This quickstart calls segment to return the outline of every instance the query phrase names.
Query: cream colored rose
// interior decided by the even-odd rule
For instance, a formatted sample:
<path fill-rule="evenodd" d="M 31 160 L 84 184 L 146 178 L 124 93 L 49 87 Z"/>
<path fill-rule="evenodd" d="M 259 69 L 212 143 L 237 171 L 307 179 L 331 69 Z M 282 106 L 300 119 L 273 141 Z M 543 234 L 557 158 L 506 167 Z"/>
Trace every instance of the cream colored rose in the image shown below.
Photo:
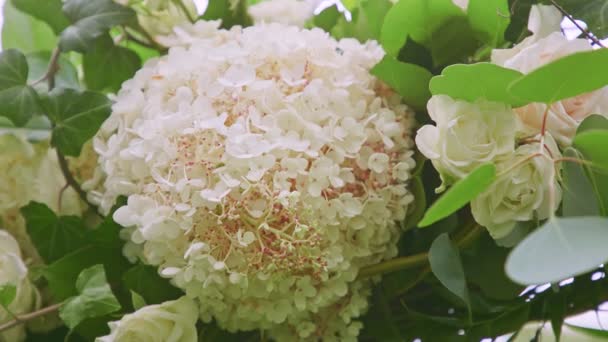
<path fill-rule="evenodd" d="M 16 295 L 14 299 L 8 307 L 12 314 L 18 315 L 34 311 L 40 307 L 40 297 L 38 292 L 27 277 L 28 270 L 22 258 L 18 243 L 8 232 L 0 229 L 0 286 L 11 285 L 16 287 Z M 25 338 L 25 327 L 20 325 L 0 333 L 0 340 L 5 341 L 23 341 Z M 12 315 L 0 307 L 0 323 L 6 322 L 12 319 Z"/>
<path fill-rule="evenodd" d="M 143 341 L 152 342 L 156 341 L 161 342 L 194 342 L 198 341 L 197 337 L 196 322 L 199 316 L 197 307 L 193 301 L 185 296 L 177 300 L 165 302 L 159 305 L 152 305 L 146 306 L 130 314 L 125 315 L 120 321 L 110 322 L 109 324 L 111 331 L 109 335 L 97 338 L 95 342 L 136 342 Z"/>
<path fill-rule="evenodd" d="M 559 30 L 558 22 L 562 20 L 559 11 L 551 6 L 534 6 L 531 13 L 529 27 L 535 34 L 511 49 L 492 51 L 492 61 L 496 64 L 519 71 L 523 73 L 528 73 L 541 66 L 574 53 L 592 50 L 591 46 L 587 40 L 581 39 L 568 40 Z M 545 104 L 533 103 L 514 110 L 521 119 L 530 135 L 535 135 L 541 132 L 544 113 L 547 111 L 546 128 L 561 145 L 570 145 L 579 123 L 588 116 L 592 114 L 599 114 L 608 116 L 608 107 L 606 99 L 608 95 L 608 86 L 596 91 L 560 101 L 551 105 L 548 111 Z"/>
<path fill-rule="evenodd" d="M 561 189 L 556 179 L 556 171 L 553 159 L 560 158 L 560 153 L 554 140 L 547 133 L 544 144 L 543 155 L 534 155 L 542 152 L 538 142 L 519 146 L 511 158 L 497 163 L 498 179 L 483 193 L 471 202 L 472 213 L 476 221 L 487 228 L 493 238 L 498 239 L 506 237 L 514 228 L 517 222 L 524 222 L 537 218 L 542 220 L 549 217 L 561 200 Z"/>
<path fill-rule="evenodd" d="M 432 96 L 427 107 L 430 117 L 435 121 L 436 126 L 426 125 L 419 129 L 416 138 L 416 144 L 423 155 L 430 159 L 446 185 L 465 176 L 481 164 L 508 156 L 513 152 L 515 144 L 516 124 L 515 116 L 509 106 L 503 104 L 484 101 L 479 101 L 472 103 L 453 99 L 444 95 Z"/>

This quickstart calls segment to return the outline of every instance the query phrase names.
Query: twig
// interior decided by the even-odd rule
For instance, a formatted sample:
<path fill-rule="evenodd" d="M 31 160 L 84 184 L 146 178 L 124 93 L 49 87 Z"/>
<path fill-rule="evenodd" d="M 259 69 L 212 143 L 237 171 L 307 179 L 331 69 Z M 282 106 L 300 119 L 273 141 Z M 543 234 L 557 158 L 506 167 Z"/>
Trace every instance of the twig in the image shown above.
<path fill-rule="evenodd" d="M 553 0 L 551 0 L 552 5 L 556 7 L 561 13 L 579 29 L 587 39 L 591 40 L 593 43 L 603 48 L 605 48 L 605 47 L 601 42 L 601 41 L 585 28 L 580 25 L 572 16 L 571 14 Z"/>
<path fill-rule="evenodd" d="M 1 325 L 0 326 L 0 332 L 1 332 L 34 319 L 48 314 L 57 311 L 61 307 L 62 303 L 58 303 L 47 307 L 25 314 L 17 316 L 16 318 Z"/>
<path fill-rule="evenodd" d="M 55 85 L 55 76 L 59 68 L 58 62 L 61 54 L 61 50 L 57 46 L 53 51 L 48 65 L 47 70 L 43 76 L 32 83 L 32 86 L 45 81 L 48 81 L 48 85 L 49 91 L 53 89 Z"/>
<path fill-rule="evenodd" d="M 80 186 L 80 185 L 70 172 L 68 163 L 64 155 L 56 148 L 56 152 L 60 168 L 63 174 L 66 181 L 76 192 L 81 199 L 99 216 L 103 218 L 98 212 L 96 206 L 89 201 L 86 193 Z"/>

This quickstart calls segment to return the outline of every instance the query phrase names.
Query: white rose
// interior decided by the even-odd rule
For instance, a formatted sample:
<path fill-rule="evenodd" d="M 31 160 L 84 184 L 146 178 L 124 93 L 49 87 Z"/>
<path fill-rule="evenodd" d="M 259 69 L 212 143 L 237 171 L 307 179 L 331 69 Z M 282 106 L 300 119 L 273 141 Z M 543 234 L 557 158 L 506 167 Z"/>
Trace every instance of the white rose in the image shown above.
<path fill-rule="evenodd" d="M 484 101 L 479 101 L 472 103 L 453 99 L 444 95 L 432 96 L 427 107 L 430 117 L 436 122 L 436 126 L 426 125 L 419 129 L 416 138 L 416 143 L 421 153 L 431 160 L 434 166 L 439 172 L 445 184 L 464 177 L 479 165 L 512 154 L 515 145 L 516 121 L 511 108 L 503 104 Z"/>
<path fill-rule="evenodd" d="M 196 322 L 198 319 L 198 310 L 194 302 L 186 296 L 174 301 L 168 301 L 158 305 L 152 305 L 146 306 L 130 314 L 125 315 L 120 321 L 110 322 L 109 324 L 111 331 L 109 335 L 97 338 L 95 342 L 124 342 L 147 341 L 152 342 L 156 341 L 163 342 L 194 342 L 198 341 L 197 337 Z"/>
<path fill-rule="evenodd" d="M 523 73 L 528 73 L 541 66 L 566 56 L 579 52 L 592 50 L 591 46 L 587 40 L 581 39 L 568 40 L 559 30 L 558 24 L 561 20 L 561 14 L 552 6 L 534 6 L 530 16 L 530 23 L 529 27 L 535 34 L 511 49 L 492 51 L 492 61 L 496 64 L 519 71 Z M 541 132 L 544 113 L 547 112 L 546 125 L 546 129 L 560 144 L 569 145 L 580 122 L 591 114 L 597 114 L 608 115 L 608 106 L 605 100 L 608 96 L 608 86 L 596 91 L 553 103 L 547 111 L 545 104 L 534 103 L 514 109 L 532 136 Z"/>
<path fill-rule="evenodd" d="M 6 231 L 0 229 L 0 286 L 11 285 L 16 286 L 16 295 L 14 299 L 8 307 L 12 314 L 18 315 L 30 312 L 36 310 L 40 305 L 40 297 L 38 292 L 28 279 L 27 274 L 28 270 L 21 256 L 20 250 L 17 241 Z M 0 333 L 0 340 L 5 341 L 23 341 L 25 338 L 25 328 L 22 324 Z M 0 307 L 0 323 L 6 322 L 12 319 L 12 315 Z"/>
<path fill-rule="evenodd" d="M 548 218 L 561 200 L 561 189 L 556 179 L 556 173 L 554 159 L 560 158 L 560 152 L 552 137 L 548 133 L 545 137 L 545 147 L 543 155 L 533 156 L 541 151 L 539 142 L 519 146 L 511 158 L 497 163 L 498 179 L 483 193 L 471 202 L 472 213 L 476 221 L 487 228 L 493 238 L 498 239 L 504 238 L 514 229 L 517 222 L 524 222 L 537 218 L 541 220 Z"/>

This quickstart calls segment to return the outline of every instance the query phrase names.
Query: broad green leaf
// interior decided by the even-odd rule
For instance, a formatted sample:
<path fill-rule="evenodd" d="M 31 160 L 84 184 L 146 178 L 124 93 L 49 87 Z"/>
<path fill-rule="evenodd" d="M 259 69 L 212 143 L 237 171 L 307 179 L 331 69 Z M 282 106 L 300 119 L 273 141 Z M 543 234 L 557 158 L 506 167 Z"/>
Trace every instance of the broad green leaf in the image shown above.
<path fill-rule="evenodd" d="M 244 26 L 249 26 L 253 24 L 253 22 L 247 11 L 248 4 L 246 0 L 237 0 L 236 6 L 232 9 L 229 1 L 223 0 L 209 0 L 206 10 L 200 18 L 204 20 L 214 20 L 221 19 L 222 21 L 221 28 L 229 28 L 236 25 Z"/>
<path fill-rule="evenodd" d="M 57 88 L 41 100 L 46 113 L 54 124 L 54 128 L 51 143 L 61 151 L 65 155 L 78 157 L 83 144 L 93 137 L 101 125 L 110 114 L 111 110 L 110 108 L 111 104 L 110 100 L 102 94 L 90 91 L 85 91 L 81 92 L 73 89 L 63 89 Z"/>
<path fill-rule="evenodd" d="M 483 164 L 475 169 L 466 177 L 456 182 L 436 201 L 432 205 L 426 212 L 422 220 L 418 225 L 420 227 L 426 227 L 446 217 L 455 212 L 464 206 L 477 196 L 487 189 L 494 181 L 496 177 L 496 168 L 494 164 Z"/>
<path fill-rule="evenodd" d="M 62 88 L 72 88 L 77 89 L 80 87 L 76 68 L 72 65 L 68 58 L 61 56 L 58 63 L 59 69 L 55 76 L 55 86 Z M 43 77 L 47 70 L 51 55 L 51 51 L 40 51 L 27 54 L 26 57 L 29 69 L 28 81 L 30 84 Z M 48 87 L 45 81 L 35 86 L 39 91 L 47 91 Z"/>
<path fill-rule="evenodd" d="M 385 82 L 390 86 L 398 93 L 399 93 L 406 103 L 417 109 L 424 109 L 428 100 L 430 97 L 430 93 L 428 89 L 428 84 L 431 79 L 432 75 L 428 70 L 420 66 L 401 62 L 390 56 L 385 56 L 370 72 Z"/>
<path fill-rule="evenodd" d="M 595 130 L 608 130 L 608 119 L 602 115 L 594 114 L 584 119 L 578 126 L 576 133 L 579 134 L 586 131 Z"/>
<path fill-rule="evenodd" d="M 587 25 L 589 31 L 601 38 L 608 36 L 608 2 L 605 0 L 556 0 L 556 2 L 575 18 L 584 21 Z"/>
<path fill-rule="evenodd" d="M 430 49 L 433 61 L 435 67 L 452 64 L 460 62 L 467 62 L 469 57 L 477 50 L 479 44 L 471 27 L 466 17 L 462 16 L 455 16 L 448 19 L 435 30 L 431 33 L 431 37 L 422 43 Z M 406 45 L 404 48 L 407 49 Z"/>
<path fill-rule="evenodd" d="M 600 49 L 591 51 L 572 54 L 545 65 L 514 81 L 509 87 L 510 94 L 517 98 L 531 102 L 552 103 L 557 101 L 593 91 L 608 84 L 608 68 L 603 67 L 608 64 L 608 49 Z"/>
<path fill-rule="evenodd" d="M 563 216 L 597 216 L 601 213 L 597 201 L 590 200 L 595 197 L 594 189 L 592 184 L 587 176 L 584 166 L 573 161 L 565 161 L 562 163 L 563 173 L 563 183 L 562 210 Z M 578 160 L 584 160 L 583 156 L 576 150 L 572 148 L 567 148 L 564 152 L 564 157 L 571 158 Z"/>
<path fill-rule="evenodd" d="M 131 78 L 141 66 L 141 61 L 138 55 L 133 51 L 129 49 L 115 45 L 112 39 L 109 35 L 103 35 L 95 41 L 93 46 L 88 53 L 84 55 L 83 62 L 84 78 L 88 88 L 91 90 L 100 91 L 117 92 L 123 82 Z"/>
<path fill-rule="evenodd" d="M 82 271 L 79 275 L 76 282 L 76 288 L 79 295 L 68 299 L 60 308 L 59 314 L 64 323 L 71 329 L 73 329 L 86 319 L 103 316 L 118 311 L 121 307 L 118 301 L 114 295 L 107 281 L 105 271 L 103 265 L 96 265 Z"/>
<path fill-rule="evenodd" d="M 39 254 L 47 263 L 51 263 L 59 259 L 69 253 L 81 247 L 85 242 L 85 226 L 80 218 L 73 216 L 67 216 L 57 217 L 53 211 L 43 204 L 35 202 L 31 202 L 26 206 L 21 208 L 21 212 L 25 218 L 26 222 L 27 231 Z"/>
<path fill-rule="evenodd" d="M 137 293 L 142 296 L 146 303 L 151 304 L 158 304 L 168 300 L 173 300 L 178 298 L 182 295 L 181 291 L 170 284 L 168 280 L 159 276 L 156 267 L 139 264 L 126 271 L 123 277 L 123 281 L 126 287 L 130 290 Z"/>
<path fill-rule="evenodd" d="M 40 113 L 37 95 L 33 88 L 27 85 L 29 69 L 25 56 L 20 52 L 13 49 L 3 51 L 0 55 L 0 116 L 4 116 L 11 120 L 15 125 L 20 126 L 24 125 L 33 116 Z"/>
<path fill-rule="evenodd" d="M 308 23 L 307 27 L 318 27 L 328 32 L 335 26 L 339 19 L 342 15 L 339 11 L 336 5 L 331 6 L 326 8 L 318 14 L 313 17 Z"/>
<path fill-rule="evenodd" d="M 143 297 L 135 292 L 130 290 L 132 303 L 134 309 L 137 310 L 147 305 Z"/>
<path fill-rule="evenodd" d="M 2 46 L 3 50 L 15 48 L 25 53 L 42 50 L 51 50 L 56 46 L 57 38 L 50 27 L 43 22 L 32 17 L 15 8 L 11 1 L 5 1 L 4 4 L 3 14 L 5 19 L 2 26 Z"/>
<path fill-rule="evenodd" d="M 559 282 L 564 279 L 582 274 L 592 270 L 608 260 L 608 250 L 606 246 L 608 242 L 608 219 L 599 217 L 570 217 L 550 219 L 515 247 L 509 256 L 506 263 L 506 272 L 513 281 L 524 285 L 528 285 Z"/>
<path fill-rule="evenodd" d="M 466 280 L 464 271 L 458 248 L 454 246 L 447 233 L 443 233 L 436 238 L 430 248 L 428 257 L 431 269 L 433 273 L 441 283 L 445 287 L 451 292 L 462 300 L 466 304 L 470 312 L 470 303 Z"/>
<path fill-rule="evenodd" d="M 28 14 L 38 19 L 47 23 L 53 30 L 55 34 L 59 34 L 70 24 L 68 20 L 62 12 L 62 0 L 10 0 L 15 7 L 23 12 Z"/>
<path fill-rule="evenodd" d="M 350 37 L 355 38 L 362 42 L 372 39 L 377 40 L 380 36 L 381 27 L 386 14 L 393 4 L 388 0 L 365 0 L 360 2 L 360 6 L 351 11 L 352 18 L 349 22 L 344 16 L 340 16 L 336 24 L 331 31 L 332 35 L 338 39 L 346 37 Z"/>
<path fill-rule="evenodd" d="M 409 36 L 418 43 L 428 42 L 431 38 L 433 33 L 449 19 L 455 17 L 465 17 L 464 12 L 449 0 L 400 0 L 386 14 L 381 31 L 380 41 L 388 54 L 397 55 Z"/>
<path fill-rule="evenodd" d="M 507 90 L 510 83 L 524 75 L 519 72 L 489 63 L 477 63 L 473 64 L 457 64 L 446 67 L 440 75 L 432 78 L 429 85 L 430 90 L 433 95 L 445 94 L 455 99 L 460 99 L 470 102 L 474 102 L 479 99 L 485 99 L 489 101 L 506 103 L 516 107 L 526 104 L 525 103 L 511 96 Z"/>
<path fill-rule="evenodd" d="M 9 307 L 9 306 L 14 300 L 16 298 L 17 290 L 16 286 L 13 284 L 2 284 L 4 285 L 0 285 L 0 307 L 4 308 L 5 309 Z"/>
<path fill-rule="evenodd" d="M 608 145 L 608 130 L 594 130 L 588 131 L 576 135 L 573 142 L 573 146 L 577 148 L 584 156 L 588 161 L 592 162 L 594 166 L 608 172 L 608 153 L 606 153 L 606 148 Z"/>
<path fill-rule="evenodd" d="M 503 43 L 505 32 L 510 22 L 510 12 L 508 0 L 470 0 L 468 4 L 467 11 L 468 18 L 472 28 L 486 44 L 496 47 Z"/>
<path fill-rule="evenodd" d="M 63 5 L 63 11 L 72 24 L 61 33 L 59 45 L 63 51 L 72 51 L 84 52 L 88 50 L 93 46 L 95 39 L 102 35 L 111 27 L 117 25 L 124 24 L 135 19 L 135 12 L 129 8 L 118 4 L 111 0 L 66 0 Z"/>

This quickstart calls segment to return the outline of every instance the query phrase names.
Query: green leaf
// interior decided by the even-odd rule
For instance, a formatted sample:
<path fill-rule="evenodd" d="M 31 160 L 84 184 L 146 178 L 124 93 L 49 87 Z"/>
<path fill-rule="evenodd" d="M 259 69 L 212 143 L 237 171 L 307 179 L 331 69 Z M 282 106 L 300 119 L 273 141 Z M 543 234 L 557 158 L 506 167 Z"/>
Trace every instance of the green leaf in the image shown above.
<path fill-rule="evenodd" d="M 509 0 L 509 7 L 511 16 L 510 19 L 510 23 L 505 33 L 505 38 L 511 42 L 516 43 L 522 40 L 529 32 L 527 28 L 529 16 L 530 11 L 533 4 L 536 4 L 537 0 Z"/>
<path fill-rule="evenodd" d="M 549 314 L 551 321 L 551 325 L 553 333 L 556 339 L 556 341 L 560 341 L 564 320 L 567 313 L 567 299 L 562 295 L 558 294 L 550 297 L 547 302 L 548 302 L 547 307 L 548 306 L 547 310 Z"/>
<path fill-rule="evenodd" d="M 608 171 L 608 155 L 605 150 L 608 145 L 608 130 L 592 130 L 590 131 L 586 131 L 576 135 L 573 142 L 573 146 L 579 150 L 584 155 L 587 160 L 592 162 L 594 166 L 600 168 L 605 171 Z"/>
<path fill-rule="evenodd" d="M 146 303 L 151 304 L 158 304 L 162 302 L 179 298 L 183 293 L 178 289 L 171 285 L 168 280 L 159 276 L 156 267 L 140 264 L 129 269 L 124 275 L 123 279 L 125 286 L 130 290 L 142 296 Z"/>
<path fill-rule="evenodd" d="M 3 51 L 0 55 L 0 116 L 4 116 L 10 119 L 15 125 L 20 126 L 24 125 L 33 116 L 40 113 L 37 95 L 33 88 L 27 85 L 27 82 L 29 70 L 25 56 L 20 52 L 13 49 Z"/>
<path fill-rule="evenodd" d="M 90 49 L 94 44 L 95 39 L 102 35 L 110 28 L 117 25 L 124 24 L 135 19 L 135 12 L 129 8 L 118 4 L 111 0 L 66 0 L 63 5 L 63 11 L 72 24 L 64 30 L 61 34 L 59 45 L 63 51 L 72 51 L 84 52 Z"/>
<path fill-rule="evenodd" d="M 114 45 L 112 38 L 108 35 L 103 35 L 95 41 L 93 46 L 88 53 L 84 55 L 83 62 L 84 78 L 88 88 L 97 91 L 102 91 L 117 92 L 123 82 L 131 78 L 141 66 L 141 61 L 138 55 L 132 50 L 122 47 Z"/>
<path fill-rule="evenodd" d="M 595 197 L 594 189 L 592 184 L 587 176 L 585 167 L 579 163 L 571 161 L 563 161 L 563 184 L 562 207 L 563 216 L 598 216 L 600 212 L 597 201 L 589 200 Z M 578 151 L 573 148 L 567 148 L 564 152 L 564 157 L 583 161 L 583 157 Z"/>
<path fill-rule="evenodd" d="M 385 17 L 381 31 L 380 40 L 386 52 L 391 55 L 397 55 L 409 36 L 418 43 L 427 42 L 432 38 L 433 33 L 449 19 L 455 17 L 465 17 L 464 12 L 449 0 L 401 0 L 388 11 Z"/>
<path fill-rule="evenodd" d="M 466 177 L 453 184 L 426 212 L 422 220 L 418 225 L 420 227 L 426 227 L 446 217 L 455 212 L 464 206 L 477 196 L 487 189 L 494 181 L 496 177 L 496 168 L 494 164 L 483 164 L 475 169 Z"/>
<path fill-rule="evenodd" d="M 432 75 L 428 70 L 417 65 L 400 62 L 394 58 L 386 55 L 370 72 L 385 82 L 390 86 L 398 93 L 399 93 L 406 103 L 417 109 L 424 109 L 428 100 L 431 95 L 428 89 L 428 84 L 431 79 Z"/>
<path fill-rule="evenodd" d="M 593 130 L 608 130 L 608 119 L 601 115 L 593 114 L 584 119 L 578 126 L 576 132 L 578 134 L 588 131 Z"/>
<path fill-rule="evenodd" d="M 5 1 L 4 6 L 3 15 L 5 19 L 2 26 L 2 47 L 4 50 L 14 48 L 19 50 L 25 53 L 42 50 L 51 50 L 56 46 L 57 38 L 49 26 L 43 22 L 32 17 L 15 8 L 11 1 Z"/>
<path fill-rule="evenodd" d="M 531 102 L 552 103 L 563 99 L 590 92 L 608 84 L 608 68 L 603 67 L 608 64 L 608 49 L 600 49 L 591 51 L 572 54 L 542 66 L 516 80 L 510 85 L 508 90 L 514 97 Z"/>
<path fill-rule="evenodd" d="M 130 291 L 131 295 L 132 304 L 134 309 L 137 310 L 147 305 L 143 297 L 133 291 Z"/>
<path fill-rule="evenodd" d="M 59 34 L 69 25 L 69 21 L 62 12 L 62 0 L 10 0 L 15 7 L 23 12 L 28 14 L 35 18 L 45 22 L 52 28 L 55 34 Z"/>
<path fill-rule="evenodd" d="M 58 63 L 59 69 L 55 76 L 55 86 L 62 88 L 72 88 L 76 89 L 80 88 L 77 70 L 71 63 L 68 58 L 61 56 Z M 49 62 L 51 57 L 51 52 L 47 51 L 38 51 L 26 55 L 27 62 L 29 66 L 28 82 L 32 83 L 42 78 L 47 71 Z M 47 91 L 48 87 L 46 82 L 37 84 L 36 88 L 40 87 L 39 91 Z"/>
<path fill-rule="evenodd" d="M 16 298 L 17 290 L 16 286 L 13 284 L 2 284 L 4 285 L 0 285 L 0 305 L 5 311 L 8 307 L 14 300 Z"/>
<path fill-rule="evenodd" d="M 471 27 L 466 17 L 462 16 L 455 16 L 446 20 L 443 24 L 433 31 L 430 38 L 424 44 L 430 49 L 433 61 L 435 67 L 452 64 L 459 62 L 466 62 L 471 55 L 477 50 L 479 44 Z"/>
<path fill-rule="evenodd" d="M 601 38 L 608 35 L 608 3 L 604 0 L 587 0 L 583 1 L 577 0 L 556 0 L 556 2 L 575 18 L 583 21 L 587 24 L 588 30 L 595 34 L 597 36 Z"/>
<path fill-rule="evenodd" d="M 202 15 L 200 19 L 207 20 L 216 20 L 220 19 L 222 21 L 221 28 L 231 28 L 232 26 L 239 25 L 244 27 L 252 25 L 253 22 L 247 11 L 248 3 L 244 0 L 237 0 L 237 3 L 235 7 L 231 9 L 231 5 L 229 1 L 223 0 L 209 0 L 205 13 Z"/>
<path fill-rule="evenodd" d="M 564 279 L 582 274 L 592 270 L 608 260 L 608 250 L 606 246 L 608 242 L 608 219 L 599 217 L 570 217 L 549 219 L 546 223 L 526 237 L 520 244 L 513 249 L 506 262 L 506 272 L 513 281 L 525 285 L 559 282 Z"/>
<path fill-rule="evenodd" d="M 35 202 L 31 202 L 26 206 L 21 208 L 21 212 L 25 218 L 26 222 L 27 231 L 38 252 L 43 259 L 48 263 L 54 262 L 69 253 L 81 247 L 85 242 L 85 226 L 80 218 L 73 216 L 67 216 L 57 217 L 53 211 L 43 204 Z"/>
<path fill-rule="evenodd" d="M 470 312 L 470 303 L 468 290 L 466 284 L 466 280 L 464 271 L 458 248 L 454 246 L 447 233 L 443 233 L 435 239 L 430 248 L 428 257 L 431 269 L 433 273 L 441 283 L 447 289 L 462 300 L 466 304 Z"/>
<path fill-rule="evenodd" d="M 509 5 L 507 0 L 470 0 L 468 4 L 467 11 L 468 18 L 472 28 L 478 34 L 482 41 L 491 46 L 496 47 L 503 43 L 506 30 L 510 22 L 510 12 Z"/>
<path fill-rule="evenodd" d="M 431 79 L 429 87 L 433 95 L 445 94 L 455 99 L 460 99 L 470 102 L 474 102 L 479 99 L 485 99 L 489 101 L 506 103 L 516 107 L 526 104 L 525 103 L 511 96 L 507 90 L 510 83 L 524 75 L 519 72 L 514 70 L 501 67 L 491 63 L 477 63 L 473 64 L 457 64 L 446 67 L 440 76 L 436 76 Z"/>
<path fill-rule="evenodd" d="M 102 94 L 89 91 L 79 91 L 71 89 L 63 89 L 57 88 L 42 99 L 43 106 L 54 125 L 51 143 L 56 147 L 64 154 L 70 156 L 79 156 L 83 144 L 93 137 L 101 125 L 110 114 L 110 110 L 111 103 L 107 97 Z"/>
<path fill-rule="evenodd" d="M 70 329 L 74 329 L 80 323 L 86 319 L 103 316 L 118 311 L 121 307 L 118 301 L 114 295 L 107 281 L 105 271 L 103 265 L 96 265 L 84 270 L 80 273 L 76 282 L 76 288 L 79 295 L 68 299 L 61 307 L 59 311 L 59 315 L 63 321 Z"/>
<path fill-rule="evenodd" d="M 339 11 L 336 4 L 326 8 L 318 14 L 314 16 L 312 20 L 309 24 L 309 26 L 318 27 L 324 30 L 329 32 L 336 24 L 338 20 L 342 15 Z"/>
<path fill-rule="evenodd" d="M 338 39 L 346 37 L 350 37 L 355 38 L 362 42 L 372 39 L 378 39 L 380 36 L 382 24 L 386 14 L 393 4 L 388 0 L 363 0 L 358 7 L 351 11 L 352 20 L 348 21 L 342 14 L 338 19 L 337 23 L 331 31 L 332 35 Z"/>

